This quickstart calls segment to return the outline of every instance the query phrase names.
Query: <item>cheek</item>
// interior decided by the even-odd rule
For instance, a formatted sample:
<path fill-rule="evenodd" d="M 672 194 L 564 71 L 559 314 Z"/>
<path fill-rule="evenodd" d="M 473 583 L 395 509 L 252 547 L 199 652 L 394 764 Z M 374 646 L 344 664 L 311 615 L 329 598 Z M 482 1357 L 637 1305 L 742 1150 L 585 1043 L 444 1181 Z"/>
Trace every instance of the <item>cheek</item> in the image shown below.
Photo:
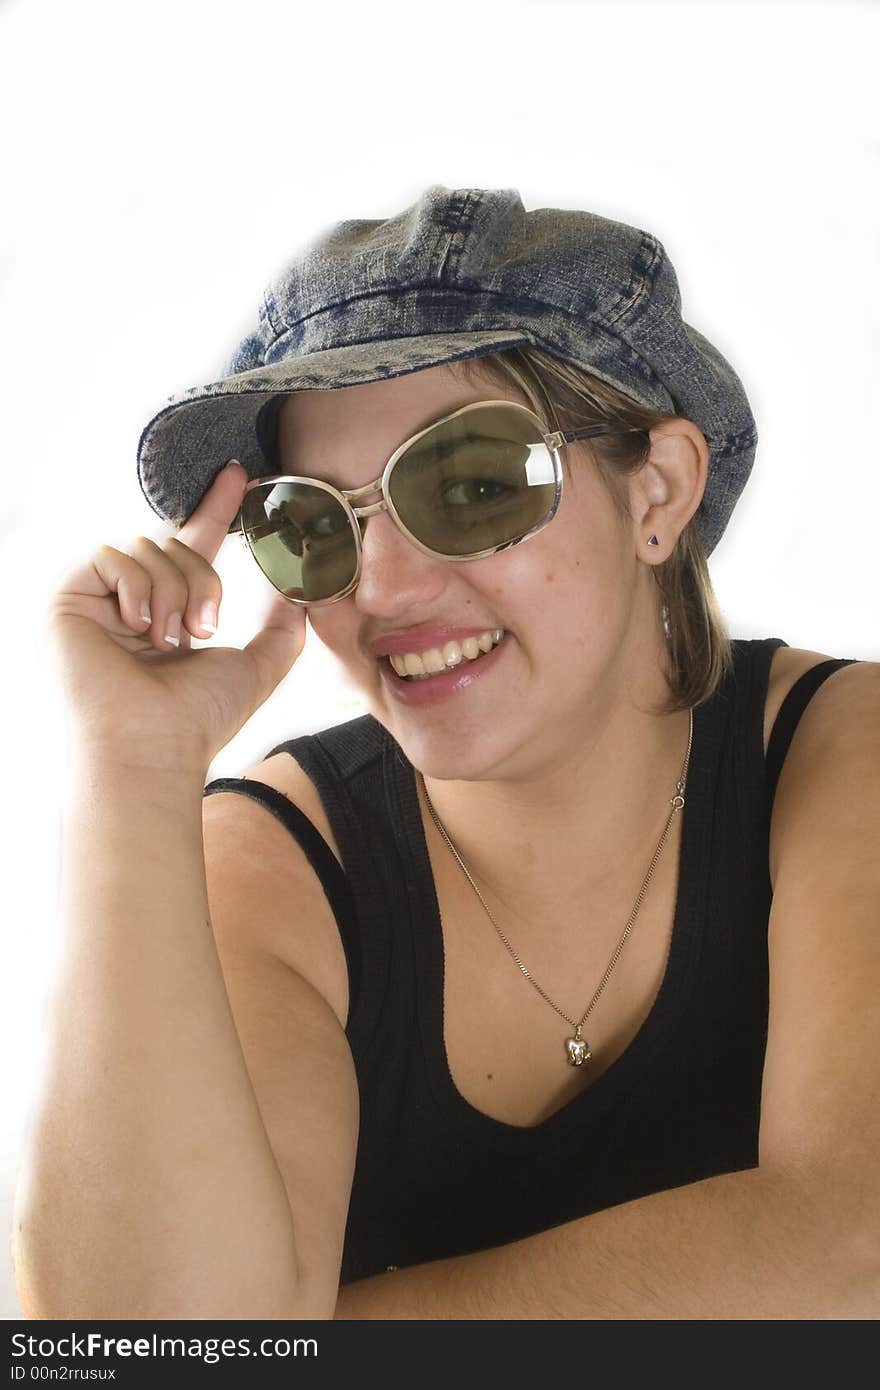
<path fill-rule="evenodd" d="M 603 632 L 612 636 L 617 629 L 623 580 L 620 570 L 620 553 L 607 533 L 569 514 L 567 525 L 560 514 L 542 534 L 496 558 L 497 569 L 492 572 L 491 586 L 497 601 L 497 609 L 520 639 L 554 666 L 593 654 L 604 645 Z M 489 592 L 489 580 L 482 586 Z"/>

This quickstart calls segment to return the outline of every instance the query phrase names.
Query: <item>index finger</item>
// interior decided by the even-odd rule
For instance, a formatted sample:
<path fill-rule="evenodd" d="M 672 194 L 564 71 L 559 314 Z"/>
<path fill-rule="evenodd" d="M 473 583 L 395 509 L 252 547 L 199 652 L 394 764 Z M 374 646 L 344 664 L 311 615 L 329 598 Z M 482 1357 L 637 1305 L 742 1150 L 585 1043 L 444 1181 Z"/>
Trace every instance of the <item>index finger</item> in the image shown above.
<path fill-rule="evenodd" d="M 249 480 L 247 470 L 235 460 L 231 460 L 218 474 L 203 496 L 199 504 L 177 533 L 177 539 L 212 564 L 229 530 L 230 524 L 240 507 L 245 487 Z"/>

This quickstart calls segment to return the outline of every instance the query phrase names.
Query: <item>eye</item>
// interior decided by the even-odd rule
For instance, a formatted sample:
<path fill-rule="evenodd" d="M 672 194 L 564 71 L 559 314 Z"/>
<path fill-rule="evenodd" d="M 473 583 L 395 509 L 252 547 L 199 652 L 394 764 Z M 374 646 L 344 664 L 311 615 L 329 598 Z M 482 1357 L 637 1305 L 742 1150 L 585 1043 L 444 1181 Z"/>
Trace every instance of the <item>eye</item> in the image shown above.
<path fill-rule="evenodd" d="M 509 486 L 493 479 L 479 478 L 458 478 L 443 490 L 443 501 L 454 506 L 473 505 L 482 502 L 494 502 L 513 491 Z"/>

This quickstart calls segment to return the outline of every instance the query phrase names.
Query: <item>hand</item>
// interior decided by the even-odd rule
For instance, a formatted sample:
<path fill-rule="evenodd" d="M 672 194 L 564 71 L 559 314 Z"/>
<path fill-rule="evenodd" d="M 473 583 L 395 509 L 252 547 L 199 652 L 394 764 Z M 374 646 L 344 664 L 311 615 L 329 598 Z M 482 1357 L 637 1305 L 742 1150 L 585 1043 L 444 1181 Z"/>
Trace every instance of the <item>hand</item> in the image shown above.
<path fill-rule="evenodd" d="M 261 629 L 245 648 L 191 648 L 191 636 L 210 638 L 202 623 L 202 605 L 222 601 L 222 582 L 212 566 L 239 506 L 249 476 L 238 463 L 221 471 L 179 533 L 158 543 L 139 535 L 130 555 L 106 545 L 64 575 L 49 604 L 48 627 L 62 683 L 78 736 L 88 748 L 139 766 L 200 769 L 204 775 L 213 759 L 277 687 L 301 653 L 306 638 L 305 609 L 276 594 Z M 165 639 L 173 614 L 181 615 L 179 648 Z M 150 620 L 140 616 L 143 602 L 150 604 Z"/>

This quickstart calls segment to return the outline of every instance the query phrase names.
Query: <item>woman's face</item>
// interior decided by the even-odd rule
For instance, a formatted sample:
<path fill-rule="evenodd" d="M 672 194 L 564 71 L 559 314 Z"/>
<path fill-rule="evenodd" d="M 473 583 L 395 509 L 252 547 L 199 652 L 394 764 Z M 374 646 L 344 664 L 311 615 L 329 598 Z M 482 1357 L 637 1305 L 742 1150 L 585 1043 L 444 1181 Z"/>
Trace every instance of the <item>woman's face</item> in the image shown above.
<path fill-rule="evenodd" d="M 584 444 L 564 447 L 563 494 L 555 518 L 535 536 L 501 553 L 472 561 L 452 563 L 420 553 L 385 511 L 364 521 L 362 567 L 358 588 L 344 599 L 309 611 L 310 624 L 365 696 L 369 709 L 426 777 L 462 779 L 535 776 L 548 766 L 563 765 L 576 741 L 595 737 L 596 722 L 632 683 L 636 656 L 644 664 L 644 626 L 636 633 L 640 563 L 607 493 L 596 475 Z M 363 386 L 297 393 L 287 399 L 278 418 L 282 472 L 317 477 L 348 491 L 377 479 L 390 455 L 406 438 L 473 400 L 506 399 L 529 403 L 513 388 L 467 383 L 443 365 Z M 424 625 L 506 633 L 494 652 L 455 669 L 464 675 L 445 696 L 410 704 L 390 678 L 388 656 L 377 658 L 370 644 Z M 405 648 L 419 653 L 434 644 L 417 635 Z M 427 681 L 405 689 L 429 690 Z"/>

